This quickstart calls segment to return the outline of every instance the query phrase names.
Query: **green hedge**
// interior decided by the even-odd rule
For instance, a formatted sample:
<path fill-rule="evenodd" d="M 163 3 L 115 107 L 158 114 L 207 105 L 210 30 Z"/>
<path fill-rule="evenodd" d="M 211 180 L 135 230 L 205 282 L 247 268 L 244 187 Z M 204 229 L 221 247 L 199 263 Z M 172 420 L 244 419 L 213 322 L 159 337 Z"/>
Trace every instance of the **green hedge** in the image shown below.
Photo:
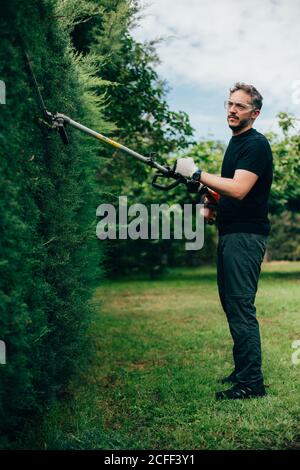
<path fill-rule="evenodd" d="M 86 333 L 90 317 L 89 296 L 101 254 L 94 233 L 95 211 L 96 207 L 94 181 L 95 162 L 92 161 L 90 147 L 86 147 L 78 131 L 70 132 L 71 146 L 65 147 L 54 130 L 50 132 L 42 122 L 37 99 L 26 69 L 23 52 L 25 46 L 31 57 L 37 78 L 42 87 L 45 100 L 50 110 L 69 113 L 78 119 L 85 118 L 85 110 L 82 97 L 83 93 L 75 62 L 70 51 L 67 33 L 58 25 L 54 2 L 49 0 L 29 0 L 25 2 L 11 0 L 1 4 L 0 79 L 5 81 L 7 93 L 6 105 L 1 105 L 0 136 L 1 233 L 0 292 L 0 339 L 6 343 L 7 363 L 0 366 L 0 436 L 0 447 L 9 446 L 9 440 L 15 438 L 17 429 L 21 430 L 28 418 L 35 416 L 52 400 L 65 392 L 67 384 L 74 371 L 83 366 L 88 355 Z"/>

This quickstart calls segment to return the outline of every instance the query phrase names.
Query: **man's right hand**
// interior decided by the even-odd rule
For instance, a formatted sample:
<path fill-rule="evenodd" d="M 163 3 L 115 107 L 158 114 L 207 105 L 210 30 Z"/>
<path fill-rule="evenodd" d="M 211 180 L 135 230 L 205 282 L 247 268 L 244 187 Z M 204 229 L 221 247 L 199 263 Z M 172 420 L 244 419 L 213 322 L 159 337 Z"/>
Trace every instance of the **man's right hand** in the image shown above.
<path fill-rule="evenodd" d="M 176 160 L 174 171 L 179 174 L 185 177 L 190 178 L 191 178 L 194 173 L 198 170 L 198 167 L 196 166 L 192 157 L 181 157 Z"/>

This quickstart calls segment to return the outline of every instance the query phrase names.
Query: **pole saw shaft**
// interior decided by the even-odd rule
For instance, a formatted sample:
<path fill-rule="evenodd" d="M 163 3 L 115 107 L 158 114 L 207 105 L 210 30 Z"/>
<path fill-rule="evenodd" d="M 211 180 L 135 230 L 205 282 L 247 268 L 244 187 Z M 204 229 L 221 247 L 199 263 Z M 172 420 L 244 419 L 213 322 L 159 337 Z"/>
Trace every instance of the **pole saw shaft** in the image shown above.
<path fill-rule="evenodd" d="M 63 123 L 68 124 L 104 142 L 105 143 L 110 145 L 136 158 L 153 167 L 157 169 L 164 174 L 168 174 L 169 170 L 163 166 L 154 161 L 150 158 L 148 158 L 117 142 L 79 123 L 75 121 L 69 117 L 63 114 L 58 113 L 54 116 L 57 121 L 62 120 Z"/>
<path fill-rule="evenodd" d="M 58 130 L 64 144 L 68 145 L 69 141 L 65 128 L 66 123 L 67 124 L 98 139 L 107 144 L 114 147 L 123 152 L 132 156 L 158 171 L 154 176 L 152 180 L 152 186 L 157 189 L 167 191 L 174 188 L 182 183 L 186 184 L 188 191 L 203 194 L 208 190 L 200 183 L 195 182 L 176 173 L 169 167 L 165 167 L 156 162 L 152 157 L 146 157 L 131 149 L 85 126 L 75 121 L 68 116 L 60 113 L 53 114 L 47 110 L 33 70 L 32 64 L 28 52 L 24 51 L 27 67 L 33 82 L 34 87 L 36 90 L 40 106 L 42 110 L 45 121 L 49 124 L 51 128 Z M 160 178 L 169 179 L 173 179 L 172 183 L 165 185 L 158 182 Z"/>

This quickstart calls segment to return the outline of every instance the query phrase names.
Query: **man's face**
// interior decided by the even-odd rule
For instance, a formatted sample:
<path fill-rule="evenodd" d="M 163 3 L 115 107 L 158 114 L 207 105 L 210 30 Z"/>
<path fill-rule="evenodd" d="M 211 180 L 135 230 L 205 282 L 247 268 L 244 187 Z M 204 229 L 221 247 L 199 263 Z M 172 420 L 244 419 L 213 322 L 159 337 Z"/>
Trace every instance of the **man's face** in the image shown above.
<path fill-rule="evenodd" d="M 253 124 L 254 121 L 259 114 L 259 110 L 254 108 L 252 104 L 251 96 L 242 90 L 237 90 L 231 94 L 228 101 L 227 114 L 227 121 L 230 128 L 235 132 L 237 132 Z"/>

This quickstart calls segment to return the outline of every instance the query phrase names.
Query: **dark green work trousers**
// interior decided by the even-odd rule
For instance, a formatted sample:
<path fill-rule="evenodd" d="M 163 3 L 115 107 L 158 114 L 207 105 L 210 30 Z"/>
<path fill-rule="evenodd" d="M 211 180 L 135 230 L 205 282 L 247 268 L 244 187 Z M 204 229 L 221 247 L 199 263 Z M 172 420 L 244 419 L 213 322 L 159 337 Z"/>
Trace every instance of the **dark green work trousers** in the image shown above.
<path fill-rule="evenodd" d="M 255 299 L 262 261 L 265 253 L 267 240 L 267 236 L 251 233 L 231 233 L 219 237 L 217 266 L 218 270 L 218 284 L 219 294 L 223 309 L 226 314 L 234 344 L 233 350 L 236 378 L 239 383 L 251 385 L 262 383 L 263 379 L 261 368 L 261 346 L 259 326 L 256 316 Z"/>

